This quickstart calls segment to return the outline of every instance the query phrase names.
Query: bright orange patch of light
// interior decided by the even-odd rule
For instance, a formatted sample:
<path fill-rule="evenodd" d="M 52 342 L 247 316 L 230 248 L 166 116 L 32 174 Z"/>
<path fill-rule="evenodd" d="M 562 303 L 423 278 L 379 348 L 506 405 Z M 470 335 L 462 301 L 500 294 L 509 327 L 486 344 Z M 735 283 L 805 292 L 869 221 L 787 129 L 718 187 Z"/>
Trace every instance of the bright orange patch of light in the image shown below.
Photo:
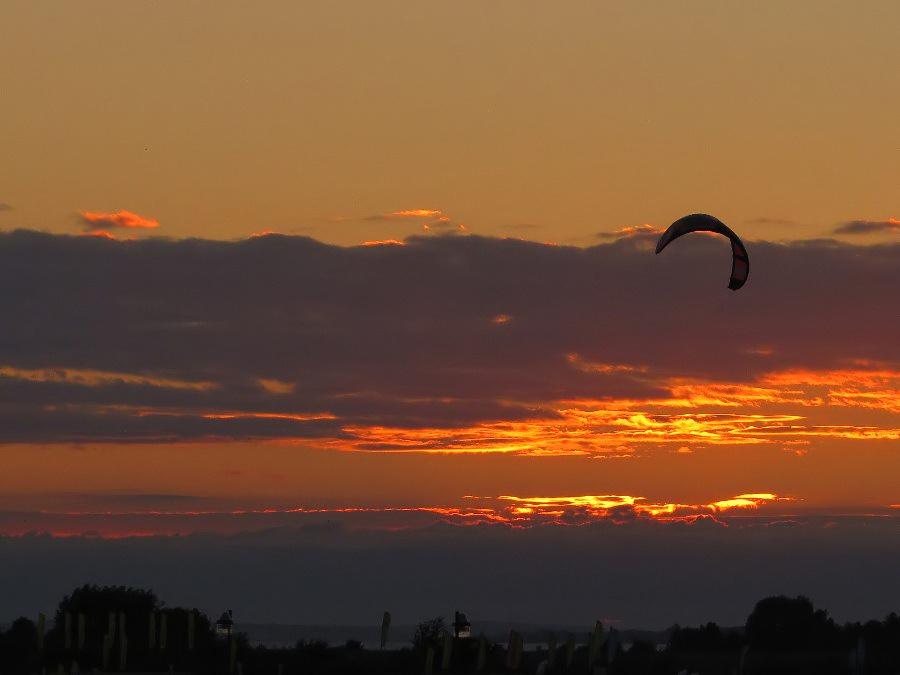
<path fill-rule="evenodd" d="M 159 222 L 155 219 L 145 218 L 134 213 L 125 210 L 121 210 L 113 213 L 85 212 L 80 213 L 81 218 L 87 223 L 104 227 L 139 228 L 150 229 L 159 227 Z"/>
<path fill-rule="evenodd" d="M 390 246 L 405 246 L 405 242 L 395 239 L 388 239 L 386 240 L 375 240 L 365 241 L 360 245 L 367 247 Z"/>
<path fill-rule="evenodd" d="M 331 419 L 336 419 L 336 416 L 330 413 L 276 413 L 254 412 L 228 412 L 226 413 L 202 413 L 197 416 L 207 419 L 281 419 L 297 421 L 305 421 Z M 153 412 L 145 412 L 144 415 L 153 415 Z"/>
<path fill-rule="evenodd" d="M 430 218 L 442 215 L 442 211 L 433 209 L 409 209 L 405 210 L 400 210 L 387 214 L 387 218 Z"/>
<path fill-rule="evenodd" d="M 632 237 L 642 235 L 646 235 L 661 234 L 664 230 L 650 224 L 641 224 L 643 225 L 631 226 L 627 226 L 615 231 L 615 234 L 624 237 Z"/>

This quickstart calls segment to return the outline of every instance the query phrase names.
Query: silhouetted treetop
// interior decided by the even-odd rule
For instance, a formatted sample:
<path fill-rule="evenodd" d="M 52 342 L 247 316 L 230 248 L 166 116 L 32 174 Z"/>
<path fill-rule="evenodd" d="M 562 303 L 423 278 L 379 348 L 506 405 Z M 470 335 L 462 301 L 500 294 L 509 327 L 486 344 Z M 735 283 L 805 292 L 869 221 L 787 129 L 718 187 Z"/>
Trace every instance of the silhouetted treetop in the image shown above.
<path fill-rule="evenodd" d="M 837 643 L 841 632 L 825 610 L 816 610 L 810 600 L 802 595 L 792 599 L 782 595 L 764 598 L 757 603 L 746 624 L 745 637 L 751 648 L 776 651 L 803 651 L 811 649 L 832 649 Z"/>

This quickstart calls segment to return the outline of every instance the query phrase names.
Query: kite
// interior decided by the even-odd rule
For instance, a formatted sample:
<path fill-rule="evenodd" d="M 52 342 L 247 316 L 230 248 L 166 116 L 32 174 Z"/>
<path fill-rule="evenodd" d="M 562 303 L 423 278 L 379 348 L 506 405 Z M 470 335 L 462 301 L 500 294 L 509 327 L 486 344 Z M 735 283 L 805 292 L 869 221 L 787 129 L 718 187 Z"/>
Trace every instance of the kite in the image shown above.
<path fill-rule="evenodd" d="M 741 288 L 745 283 L 749 273 L 749 260 L 747 252 L 739 237 L 727 226 L 715 217 L 704 214 L 692 214 L 679 219 L 670 225 L 666 231 L 662 234 L 656 245 L 656 254 L 660 253 L 670 242 L 685 234 L 700 231 L 712 232 L 728 237 L 731 242 L 732 252 L 732 269 L 728 287 L 733 290 Z"/>

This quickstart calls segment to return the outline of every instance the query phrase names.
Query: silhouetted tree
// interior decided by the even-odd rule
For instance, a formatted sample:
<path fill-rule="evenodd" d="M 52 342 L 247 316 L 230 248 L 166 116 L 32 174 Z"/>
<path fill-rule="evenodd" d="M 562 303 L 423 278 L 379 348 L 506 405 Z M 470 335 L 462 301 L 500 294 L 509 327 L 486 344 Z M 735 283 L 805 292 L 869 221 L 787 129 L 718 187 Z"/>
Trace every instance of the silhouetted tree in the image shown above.
<path fill-rule="evenodd" d="M 742 643 L 741 635 L 734 631 L 723 631 L 716 623 L 710 622 L 695 628 L 689 628 L 676 627 L 669 640 L 669 649 L 674 652 L 683 651 L 728 652 L 735 652 L 740 650 Z"/>
<path fill-rule="evenodd" d="M 816 610 L 810 600 L 802 595 L 792 599 L 782 595 L 765 598 L 758 602 L 747 620 L 745 632 L 746 639 L 751 649 L 777 651 L 797 651 L 833 648 L 838 642 L 840 631 L 825 610 Z"/>
<path fill-rule="evenodd" d="M 432 647 L 436 652 L 440 649 L 443 643 L 444 636 L 448 630 L 445 624 L 443 617 L 439 616 L 429 620 L 424 621 L 418 624 L 413 639 L 413 646 L 415 650 L 424 652 L 428 647 Z"/>
<path fill-rule="evenodd" d="M 41 656 L 38 650 L 37 628 L 36 624 L 27 618 L 21 617 L 14 621 L 6 631 L 0 632 L 0 673 L 20 673 L 37 672 L 41 665 Z"/>

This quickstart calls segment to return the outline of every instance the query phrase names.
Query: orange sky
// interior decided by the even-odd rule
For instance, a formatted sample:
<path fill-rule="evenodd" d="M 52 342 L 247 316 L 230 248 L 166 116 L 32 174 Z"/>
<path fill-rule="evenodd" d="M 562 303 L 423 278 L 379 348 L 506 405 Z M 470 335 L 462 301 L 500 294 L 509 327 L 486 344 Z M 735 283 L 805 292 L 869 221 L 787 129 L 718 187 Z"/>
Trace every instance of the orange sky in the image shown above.
<path fill-rule="evenodd" d="M 85 227 L 78 213 L 135 213 L 167 236 L 237 238 L 261 231 L 293 232 L 340 244 L 402 238 L 428 225 L 586 245 L 600 233 L 650 223 L 660 227 L 701 207 L 755 238 L 788 239 L 824 236 L 844 222 L 896 220 L 897 167 L 888 149 L 900 145 L 894 112 L 900 102 L 893 47 L 900 10 L 892 0 L 853 5 L 833 0 L 793 3 L 766 0 L 747 5 L 700 2 L 686 6 L 663 2 L 617 5 L 579 0 L 562 9 L 537 0 L 436 2 L 274 2 L 263 9 L 231 0 L 192 3 L 100 0 L 89 9 L 66 3 L 8 2 L 0 32 L 0 58 L 11 66 L 0 73 L 0 87 L 12 97 L 0 129 L 2 187 L 3 225 L 69 232 Z"/>

